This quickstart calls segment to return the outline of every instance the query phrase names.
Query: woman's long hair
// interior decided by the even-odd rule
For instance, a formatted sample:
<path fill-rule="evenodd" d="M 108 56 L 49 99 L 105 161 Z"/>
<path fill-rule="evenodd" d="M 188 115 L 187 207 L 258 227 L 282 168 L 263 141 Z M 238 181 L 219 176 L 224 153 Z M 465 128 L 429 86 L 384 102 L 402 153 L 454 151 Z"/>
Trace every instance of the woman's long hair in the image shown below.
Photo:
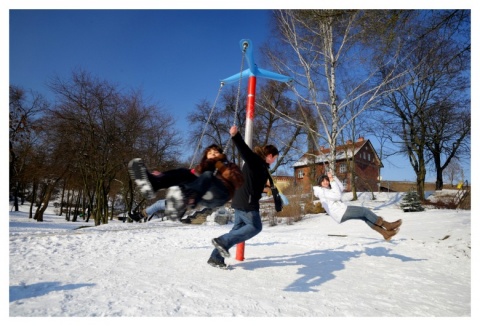
<path fill-rule="evenodd" d="M 201 161 L 201 162 L 205 162 L 207 159 L 207 154 L 211 149 L 215 149 L 216 150 L 221 154 L 223 154 L 223 149 L 219 146 L 217 144 L 213 144 L 209 146 L 204 150 L 203 155 Z"/>
<path fill-rule="evenodd" d="M 223 149 L 219 146 L 215 144 L 212 144 L 205 149 L 203 153 L 202 158 L 199 164 L 195 167 L 195 171 L 200 174 L 204 172 L 205 171 L 214 171 L 215 169 L 215 161 L 218 160 L 222 161 L 225 160 L 225 156 L 223 153 Z M 208 160 L 207 157 L 207 153 L 213 149 L 214 149 L 218 151 L 218 152 L 223 155 L 218 156 L 216 160 Z"/>

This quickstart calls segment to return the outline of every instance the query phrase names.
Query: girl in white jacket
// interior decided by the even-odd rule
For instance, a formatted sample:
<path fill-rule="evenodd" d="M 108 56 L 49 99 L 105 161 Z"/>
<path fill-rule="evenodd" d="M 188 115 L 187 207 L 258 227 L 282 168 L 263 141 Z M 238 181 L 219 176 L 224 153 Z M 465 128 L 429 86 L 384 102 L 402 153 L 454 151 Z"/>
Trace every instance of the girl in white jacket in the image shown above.
<path fill-rule="evenodd" d="M 359 219 L 364 221 L 373 229 L 381 234 L 388 242 L 393 236 L 397 234 L 402 223 L 401 219 L 391 223 L 383 220 L 382 217 L 377 216 L 370 210 L 364 207 L 347 205 L 341 201 L 342 193 L 344 189 L 342 183 L 334 176 L 330 172 L 320 177 L 319 186 L 314 186 L 313 189 L 315 196 L 320 199 L 322 206 L 331 217 L 338 223 L 342 223 L 350 219 Z"/>

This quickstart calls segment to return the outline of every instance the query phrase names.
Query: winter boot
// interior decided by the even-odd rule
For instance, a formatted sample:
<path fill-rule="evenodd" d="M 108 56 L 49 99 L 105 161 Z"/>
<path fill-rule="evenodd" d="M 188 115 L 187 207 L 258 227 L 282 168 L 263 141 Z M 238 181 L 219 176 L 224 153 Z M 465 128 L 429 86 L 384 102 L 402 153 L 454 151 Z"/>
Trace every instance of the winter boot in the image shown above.
<path fill-rule="evenodd" d="M 148 199 L 152 199 L 156 197 L 151 183 L 148 178 L 147 169 L 141 158 L 135 158 L 130 161 L 128 165 L 128 170 L 131 178 L 135 183 L 143 196 Z"/>
<path fill-rule="evenodd" d="M 226 269 L 227 267 L 227 266 L 224 261 L 221 260 L 214 257 L 210 257 L 208 261 L 206 262 L 210 265 L 214 267 L 220 268 L 222 269 Z"/>
<path fill-rule="evenodd" d="M 401 226 L 402 222 L 402 220 L 400 219 L 396 221 L 392 222 L 388 222 L 384 220 L 383 219 L 382 217 L 378 217 L 378 219 L 376 222 L 376 224 L 384 228 L 388 231 L 391 231 L 397 229 Z"/>
<path fill-rule="evenodd" d="M 187 216 L 185 216 L 181 218 L 180 221 L 182 223 L 186 224 L 190 224 L 192 223 L 190 218 Z"/>
<path fill-rule="evenodd" d="M 187 209 L 186 199 L 180 186 L 173 186 L 168 189 L 166 196 L 165 203 L 166 203 L 165 208 L 165 214 L 168 218 L 172 220 L 176 220 L 184 215 Z"/>
<path fill-rule="evenodd" d="M 387 230 L 382 227 L 378 225 L 374 224 L 371 228 L 379 233 L 383 236 L 386 241 L 390 241 L 391 238 L 399 232 L 399 229 L 391 230 Z"/>
<path fill-rule="evenodd" d="M 129 212 L 128 213 L 129 217 L 133 220 L 137 222 L 141 221 L 142 219 L 146 221 L 147 215 L 145 211 L 146 210 L 141 210 L 143 211 Z"/>
<path fill-rule="evenodd" d="M 385 228 L 385 230 L 390 231 L 397 229 L 402 225 L 402 220 L 397 220 L 394 222 L 388 222 L 383 219 L 384 218 L 379 217 L 376 224 L 377 224 Z"/>
<path fill-rule="evenodd" d="M 212 238 L 212 243 L 214 246 L 219 252 L 222 257 L 226 258 L 230 257 L 230 254 L 228 250 L 220 243 L 218 238 L 214 238 L 213 240 Z"/>

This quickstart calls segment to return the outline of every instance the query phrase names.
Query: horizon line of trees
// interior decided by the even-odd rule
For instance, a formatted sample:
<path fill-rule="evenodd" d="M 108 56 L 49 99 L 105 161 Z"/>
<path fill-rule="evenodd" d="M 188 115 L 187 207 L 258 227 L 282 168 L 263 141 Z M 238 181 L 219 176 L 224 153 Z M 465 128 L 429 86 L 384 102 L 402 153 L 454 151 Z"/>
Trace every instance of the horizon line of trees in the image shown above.
<path fill-rule="evenodd" d="M 273 143 L 279 148 L 281 154 L 271 172 L 292 164 L 301 155 L 326 145 L 332 148 L 329 164 L 334 167 L 337 142 L 369 134 L 378 139 L 380 159 L 386 160 L 398 153 L 406 156 L 416 174 L 417 193 L 423 197 L 426 172 L 429 167 L 436 171 L 438 189 L 443 188 L 443 174 L 451 172 L 450 164 L 470 155 L 471 116 L 470 111 L 470 10 L 277 10 L 272 13 L 273 34 L 270 43 L 261 48 L 261 60 L 278 72 L 295 78 L 292 84 L 261 80 L 257 87 L 253 147 Z M 143 157 L 148 167 L 165 170 L 189 164 L 180 160 L 186 143 L 175 128 L 175 120 L 162 108 L 147 102 L 140 91 L 121 92 L 118 87 L 83 70 L 76 70 L 68 81 L 54 77 L 47 84 L 55 95 L 55 104 L 50 103 L 40 94 L 25 91 L 20 86 L 10 85 L 10 190 L 15 198 L 28 193 L 32 204 L 39 204 L 34 214 L 31 206 L 30 216 L 38 221 L 43 221 L 43 213 L 52 197 L 59 192 L 63 202 L 75 198 L 76 211 L 88 212 L 98 226 L 114 216 L 113 205 L 118 194 L 123 198 L 126 210 L 130 210 L 141 201 L 128 175 L 126 165 L 132 157 Z M 229 158 L 238 163 L 240 158 L 229 140 L 228 129 L 234 121 L 243 131 L 246 111 L 245 91 L 237 92 L 233 86 L 223 91 L 217 108 L 207 101 L 199 102 L 188 117 L 192 127 L 190 138 L 197 140 L 202 147 L 215 142 L 225 148 Z"/>

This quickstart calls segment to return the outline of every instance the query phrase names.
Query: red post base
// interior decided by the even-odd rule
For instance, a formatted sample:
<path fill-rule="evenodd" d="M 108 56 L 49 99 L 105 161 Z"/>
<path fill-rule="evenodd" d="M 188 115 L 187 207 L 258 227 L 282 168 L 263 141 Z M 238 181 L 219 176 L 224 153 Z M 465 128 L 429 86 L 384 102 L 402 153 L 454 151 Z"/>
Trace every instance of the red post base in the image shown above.
<path fill-rule="evenodd" d="M 236 246 L 236 260 L 243 261 L 244 259 L 244 252 L 245 244 L 244 242 L 242 243 L 238 243 Z"/>

